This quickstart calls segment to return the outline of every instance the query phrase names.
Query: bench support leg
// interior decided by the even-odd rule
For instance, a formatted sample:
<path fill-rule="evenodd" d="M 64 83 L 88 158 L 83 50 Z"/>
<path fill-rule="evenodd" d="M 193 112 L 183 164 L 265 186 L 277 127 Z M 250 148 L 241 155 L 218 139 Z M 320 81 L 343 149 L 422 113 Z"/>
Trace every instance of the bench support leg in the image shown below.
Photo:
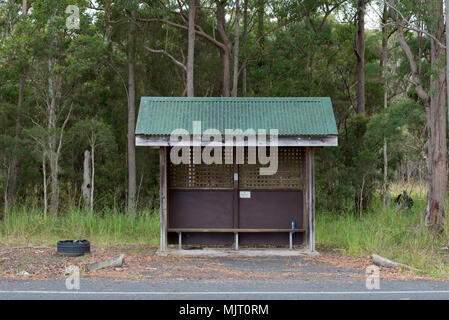
<path fill-rule="evenodd" d="M 237 231 L 235 234 L 235 250 L 238 250 L 239 248 L 239 235 Z"/>
<path fill-rule="evenodd" d="M 179 250 L 182 250 L 182 232 L 178 232 L 178 242 Z"/>
<path fill-rule="evenodd" d="M 292 238 L 293 232 L 289 232 L 289 249 L 292 249 L 293 240 Z"/>

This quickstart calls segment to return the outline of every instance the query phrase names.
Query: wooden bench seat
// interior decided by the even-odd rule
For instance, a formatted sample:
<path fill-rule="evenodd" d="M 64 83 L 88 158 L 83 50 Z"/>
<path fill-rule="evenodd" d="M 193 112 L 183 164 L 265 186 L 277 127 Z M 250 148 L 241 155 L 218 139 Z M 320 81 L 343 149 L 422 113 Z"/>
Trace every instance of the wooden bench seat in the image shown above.
<path fill-rule="evenodd" d="M 255 229 L 233 228 L 168 228 L 167 232 L 174 232 L 178 233 L 178 237 L 179 249 L 182 249 L 182 232 L 209 232 L 230 233 L 234 233 L 235 237 L 235 249 L 238 250 L 239 233 L 271 233 L 284 232 L 289 233 L 289 248 L 292 249 L 293 243 L 292 237 L 293 233 L 304 232 L 304 229 Z"/>

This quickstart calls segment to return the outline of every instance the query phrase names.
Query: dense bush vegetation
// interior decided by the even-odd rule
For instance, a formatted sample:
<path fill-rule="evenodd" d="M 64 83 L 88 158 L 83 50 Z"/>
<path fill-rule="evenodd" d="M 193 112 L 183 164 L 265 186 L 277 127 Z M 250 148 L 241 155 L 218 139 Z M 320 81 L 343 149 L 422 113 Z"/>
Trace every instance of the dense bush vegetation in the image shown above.
<path fill-rule="evenodd" d="M 97 10 L 87 10 L 85 1 L 77 1 L 81 16 L 79 29 L 67 30 L 64 26 L 67 15 L 63 12 L 69 1 L 47 1 L 36 2 L 26 18 L 20 16 L 21 2 L 11 1 L 0 6 L 0 25 L 2 29 L 0 68 L 1 149 L 0 186 L 2 207 L 43 205 L 52 201 L 51 153 L 57 152 L 50 148 L 51 137 L 61 138 L 61 148 L 58 157 L 58 197 L 61 212 L 74 207 L 83 208 L 81 192 L 84 150 L 91 150 L 91 136 L 95 135 L 95 186 L 93 207 L 97 210 L 124 210 L 127 205 L 127 90 L 128 20 L 131 3 L 100 1 Z M 322 149 L 317 155 L 317 179 L 318 207 L 331 211 L 368 209 L 374 190 L 382 189 L 384 160 L 382 150 L 385 137 L 388 145 L 388 181 L 426 177 L 423 157 L 426 148 L 425 111 L 406 79 L 410 69 L 404 56 L 391 36 L 386 48 L 382 46 L 383 30 L 366 30 L 365 68 L 366 88 L 366 115 L 355 115 L 357 78 L 353 42 L 355 27 L 350 18 L 339 20 L 335 12 L 346 13 L 355 12 L 351 5 L 323 1 L 336 10 L 327 16 L 321 3 L 309 4 L 305 7 L 291 7 L 286 3 L 269 2 L 265 5 L 276 9 L 262 12 L 266 36 L 261 50 L 257 28 L 249 29 L 240 52 L 240 61 L 246 61 L 245 79 L 240 81 L 238 95 L 259 96 L 328 96 L 332 98 L 339 131 L 339 147 Z M 185 90 L 182 70 L 165 55 L 149 52 L 144 46 L 162 48 L 179 59 L 186 55 L 187 41 L 183 30 L 164 24 L 139 22 L 136 44 L 135 82 L 137 103 L 140 96 L 181 96 Z M 221 96 L 221 58 L 215 46 L 201 37 L 197 37 L 195 61 L 195 91 L 197 96 Z M 136 160 L 137 205 L 139 209 L 153 210 L 158 208 L 158 151 L 137 147 Z M 61 81 L 61 86 L 56 126 L 48 130 L 48 94 L 49 60 L 55 63 L 54 80 Z M 176 20 L 180 17 L 171 17 L 166 8 L 155 4 L 140 7 L 138 14 L 141 18 L 164 17 Z M 207 32 L 213 33 L 217 23 L 214 10 L 198 9 L 197 22 Z M 415 52 L 430 49 L 428 40 L 409 33 L 407 39 Z M 246 13 L 252 18 L 261 17 L 256 4 L 249 1 Z M 11 175 L 14 159 L 18 159 L 16 185 L 11 196 Z M 23 105 L 19 111 L 16 105 L 23 76 Z M 282 21 L 290 14 L 295 18 L 283 27 L 277 27 L 276 19 Z M 423 55 L 421 66 L 424 75 L 429 66 L 428 55 Z M 230 37 L 233 32 L 231 19 L 225 27 Z M 388 92 L 387 109 L 383 108 L 385 88 Z M 16 133 L 18 114 L 21 118 L 20 132 Z M 388 59 L 381 59 L 383 50 L 388 50 Z M 166 2 L 176 11 L 178 3 Z M 106 23 L 106 15 L 118 23 Z M 230 2 L 227 9 L 231 13 L 233 8 Z"/>

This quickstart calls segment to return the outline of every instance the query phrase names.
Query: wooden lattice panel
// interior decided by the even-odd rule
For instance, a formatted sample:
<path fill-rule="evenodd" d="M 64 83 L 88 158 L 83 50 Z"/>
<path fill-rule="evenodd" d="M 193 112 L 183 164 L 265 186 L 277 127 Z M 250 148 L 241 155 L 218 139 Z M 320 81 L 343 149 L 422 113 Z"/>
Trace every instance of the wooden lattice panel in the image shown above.
<path fill-rule="evenodd" d="M 301 169 L 305 156 L 302 148 L 284 147 L 278 147 L 278 171 L 273 175 L 260 175 L 260 167 L 268 167 L 268 165 L 252 164 L 248 164 L 248 154 L 246 149 L 245 151 L 245 164 L 239 166 L 239 189 L 302 189 L 302 178 Z M 269 149 L 267 149 L 267 153 L 269 153 Z"/>
<path fill-rule="evenodd" d="M 190 148 L 189 158 L 191 163 L 187 164 L 182 164 L 176 165 L 170 162 L 169 175 L 169 187 L 172 189 L 233 189 L 233 164 L 225 164 L 225 152 L 222 153 L 222 164 L 193 164 L 193 152 Z"/>
<path fill-rule="evenodd" d="M 302 184 L 303 180 L 301 169 L 305 156 L 302 148 L 284 147 L 278 147 L 278 171 L 273 175 L 260 175 L 260 167 L 268 167 L 268 165 L 252 164 L 248 164 L 248 149 L 245 148 L 244 164 L 240 164 L 238 168 L 239 176 L 239 189 L 302 189 Z M 232 189 L 234 168 L 233 164 L 225 164 L 225 148 L 223 148 L 222 161 L 223 164 L 193 164 L 193 151 L 191 149 L 189 155 L 190 163 L 175 165 L 170 162 L 169 175 L 169 188 L 174 189 Z"/>

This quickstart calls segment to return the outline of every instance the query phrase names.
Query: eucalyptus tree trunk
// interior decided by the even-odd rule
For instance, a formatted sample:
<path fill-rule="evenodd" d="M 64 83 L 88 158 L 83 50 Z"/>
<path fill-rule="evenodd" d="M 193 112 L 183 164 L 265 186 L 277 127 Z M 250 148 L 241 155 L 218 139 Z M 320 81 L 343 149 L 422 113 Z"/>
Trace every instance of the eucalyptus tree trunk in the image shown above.
<path fill-rule="evenodd" d="M 43 184 L 44 202 L 44 217 L 46 217 L 48 211 L 48 207 L 47 184 L 47 178 L 46 159 L 46 154 L 47 153 L 43 152 L 42 157 L 42 161 L 43 179 Z"/>
<path fill-rule="evenodd" d="M 18 151 L 18 143 L 22 130 L 22 113 L 24 98 L 24 92 L 25 76 L 23 73 L 19 75 L 19 88 L 18 97 L 17 112 L 16 121 L 15 140 L 13 153 L 11 161 L 8 183 L 7 203 L 13 204 L 15 195 L 17 179 L 18 169 L 18 163 L 19 161 L 17 153 Z M 27 0 L 22 0 L 22 16 L 27 15 L 28 9 Z"/>
<path fill-rule="evenodd" d="M 217 25 L 220 36 L 224 45 L 221 49 L 222 65 L 222 97 L 230 97 L 230 64 L 231 48 L 232 44 L 227 35 L 225 29 L 225 12 L 226 0 L 220 0 L 217 4 Z"/>
<path fill-rule="evenodd" d="M 57 215 L 58 208 L 59 192 L 59 188 L 58 173 L 59 175 L 58 155 L 56 151 L 56 136 L 54 131 L 56 127 L 56 95 L 55 91 L 51 88 L 51 96 L 49 124 L 48 126 L 50 131 L 49 142 L 49 153 L 50 181 L 50 188 L 51 192 L 50 199 L 50 212 L 53 216 Z M 54 83 L 50 80 L 50 89 Z"/>
<path fill-rule="evenodd" d="M 50 198 L 50 212 L 53 216 L 57 215 L 58 208 L 59 190 L 59 185 L 58 176 L 59 172 L 58 159 L 58 155 L 56 151 L 56 136 L 54 131 L 56 127 L 56 93 L 51 88 L 54 84 L 52 81 L 50 75 L 50 79 L 51 99 L 50 106 L 49 123 L 48 125 L 50 133 L 49 140 L 49 156 L 50 178 L 50 189 L 51 193 Z"/>
<path fill-rule="evenodd" d="M 19 87 L 18 98 L 17 111 L 16 122 L 15 139 L 9 174 L 8 184 L 7 203 L 13 204 L 14 200 L 16 187 L 18 168 L 18 163 L 19 161 L 17 153 L 18 151 L 18 141 L 19 141 L 22 129 L 22 113 L 24 97 L 24 86 L 25 78 L 22 73 L 19 77 Z"/>
<path fill-rule="evenodd" d="M 239 67 L 239 50 L 240 28 L 240 5 L 239 0 L 235 0 L 236 11 L 235 24 L 234 48 L 234 60 L 233 79 L 233 83 L 232 96 L 237 98 L 238 90 Z"/>
<path fill-rule="evenodd" d="M 248 0 L 244 0 L 243 17 L 243 29 L 242 42 L 245 47 L 247 42 L 248 26 Z M 243 62 L 242 69 L 242 96 L 246 97 L 247 95 L 247 63 L 246 58 Z"/>
<path fill-rule="evenodd" d="M 258 42 L 257 40 L 258 46 L 260 51 L 263 51 L 264 45 L 264 39 L 263 35 L 264 25 L 264 18 L 265 4 L 265 0 L 258 0 L 257 6 L 258 22 L 258 27 L 257 36 Z"/>
<path fill-rule="evenodd" d="M 386 25 L 388 17 L 388 6 L 385 2 L 382 19 L 382 50 L 381 54 L 380 67 L 382 71 L 382 77 L 384 88 L 384 107 L 386 110 L 388 103 L 388 97 L 387 74 L 387 69 L 388 47 L 388 28 Z M 383 173 L 383 207 L 389 206 L 387 192 L 388 194 L 388 163 L 387 144 L 387 140 L 384 136 L 383 155 L 384 164 Z"/>
<path fill-rule="evenodd" d="M 358 0 L 356 19 L 356 26 L 357 30 L 356 33 L 354 46 L 354 50 L 357 60 L 357 113 L 361 114 L 365 113 L 365 103 L 366 105 L 365 96 L 365 76 L 364 72 L 365 52 L 365 45 L 364 24 L 366 0 Z"/>
<path fill-rule="evenodd" d="M 55 130 L 56 128 L 56 119 L 57 99 L 59 84 L 58 77 L 54 71 L 55 61 L 54 53 L 56 40 L 55 38 L 54 31 L 51 31 L 51 37 L 49 63 L 48 91 L 49 93 L 50 99 L 48 107 L 48 119 L 49 141 L 48 140 L 49 154 L 50 180 L 50 189 L 51 193 L 50 198 L 50 207 L 49 205 L 50 212 L 53 216 L 57 215 L 58 208 L 59 190 L 58 173 L 59 175 L 58 158 L 56 140 L 57 139 Z M 50 28 L 56 28 L 52 25 L 55 15 L 55 11 L 53 11 L 50 21 Z"/>
<path fill-rule="evenodd" d="M 439 45 L 444 42 L 444 29 L 443 0 L 437 1 L 428 1 L 432 27 L 430 29 L 436 38 L 431 40 L 431 62 L 432 70 L 430 86 L 436 94 L 430 94 L 429 127 L 429 136 L 430 174 L 428 203 L 428 211 L 426 216 L 426 220 L 430 228 L 438 232 L 443 231 L 444 207 L 447 198 L 448 182 L 447 173 L 446 110 L 446 87 L 445 74 L 446 70 L 444 66 L 445 50 Z"/>
<path fill-rule="evenodd" d="M 105 35 L 107 47 L 108 58 L 110 63 L 112 64 L 112 50 L 113 50 L 112 46 L 111 33 L 112 35 L 111 28 L 111 22 L 110 24 L 111 16 L 111 4 L 108 0 L 105 3 L 105 16 L 106 20 L 105 25 Z"/>
<path fill-rule="evenodd" d="M 195 18 L 196 0 L 190 0 L 189 5 L 188 31 L 188 52 L 186 73 L 187 83 L 187 97 L 194 97 L 194 61 L 195 39 Z"/>
<path fill-rule="evenodd" d="M 95 170 L 95 143 L 94 140 L 91 144 L 91 174 L 90 193 L 90 200 L 89 198 L 90 209 L 91 213 L 93 211 L 94 199 L 94 194 Z M 94 137 L 91 138 L 94 139 Z"/>
<path fill-rule="evenodd" d="M 90 205 L 90 192 L 91 180 L 90 159 L 90 154 L 89 150 L 85 150 L 84 154 L 83 169 L 83 182 L 82 186 L 83 204 L 84 211 L 87 211 Z"/>
<path fill-rule="evenodd" d="M 135 45 L 136 23 L 135 16 L 136 18 L 136 9 L 133 9 L 130 18 L 128 36 L 128 120 L 127 131 L 128 175 L 128 212 L 131 214 L 135 214 L 136 208 L 136 172 L 135 149 L 135 140 L 134 136 L 135 128 Z"/>
<path fill-rule="evenodd" d="M 445 15 L 446 19 L 445 28 L 445 34 L 446 54 L 446 90 L 447 92 L 446 97 L 448 103 L 449 101 L 449 83 L 448 85 L 449 77 L 449 1 L 447 0 L 445 2 Z M 449 126 L 449 110 L 448 108 L 447 116 L 448 121 L 447 123 Z"/>

